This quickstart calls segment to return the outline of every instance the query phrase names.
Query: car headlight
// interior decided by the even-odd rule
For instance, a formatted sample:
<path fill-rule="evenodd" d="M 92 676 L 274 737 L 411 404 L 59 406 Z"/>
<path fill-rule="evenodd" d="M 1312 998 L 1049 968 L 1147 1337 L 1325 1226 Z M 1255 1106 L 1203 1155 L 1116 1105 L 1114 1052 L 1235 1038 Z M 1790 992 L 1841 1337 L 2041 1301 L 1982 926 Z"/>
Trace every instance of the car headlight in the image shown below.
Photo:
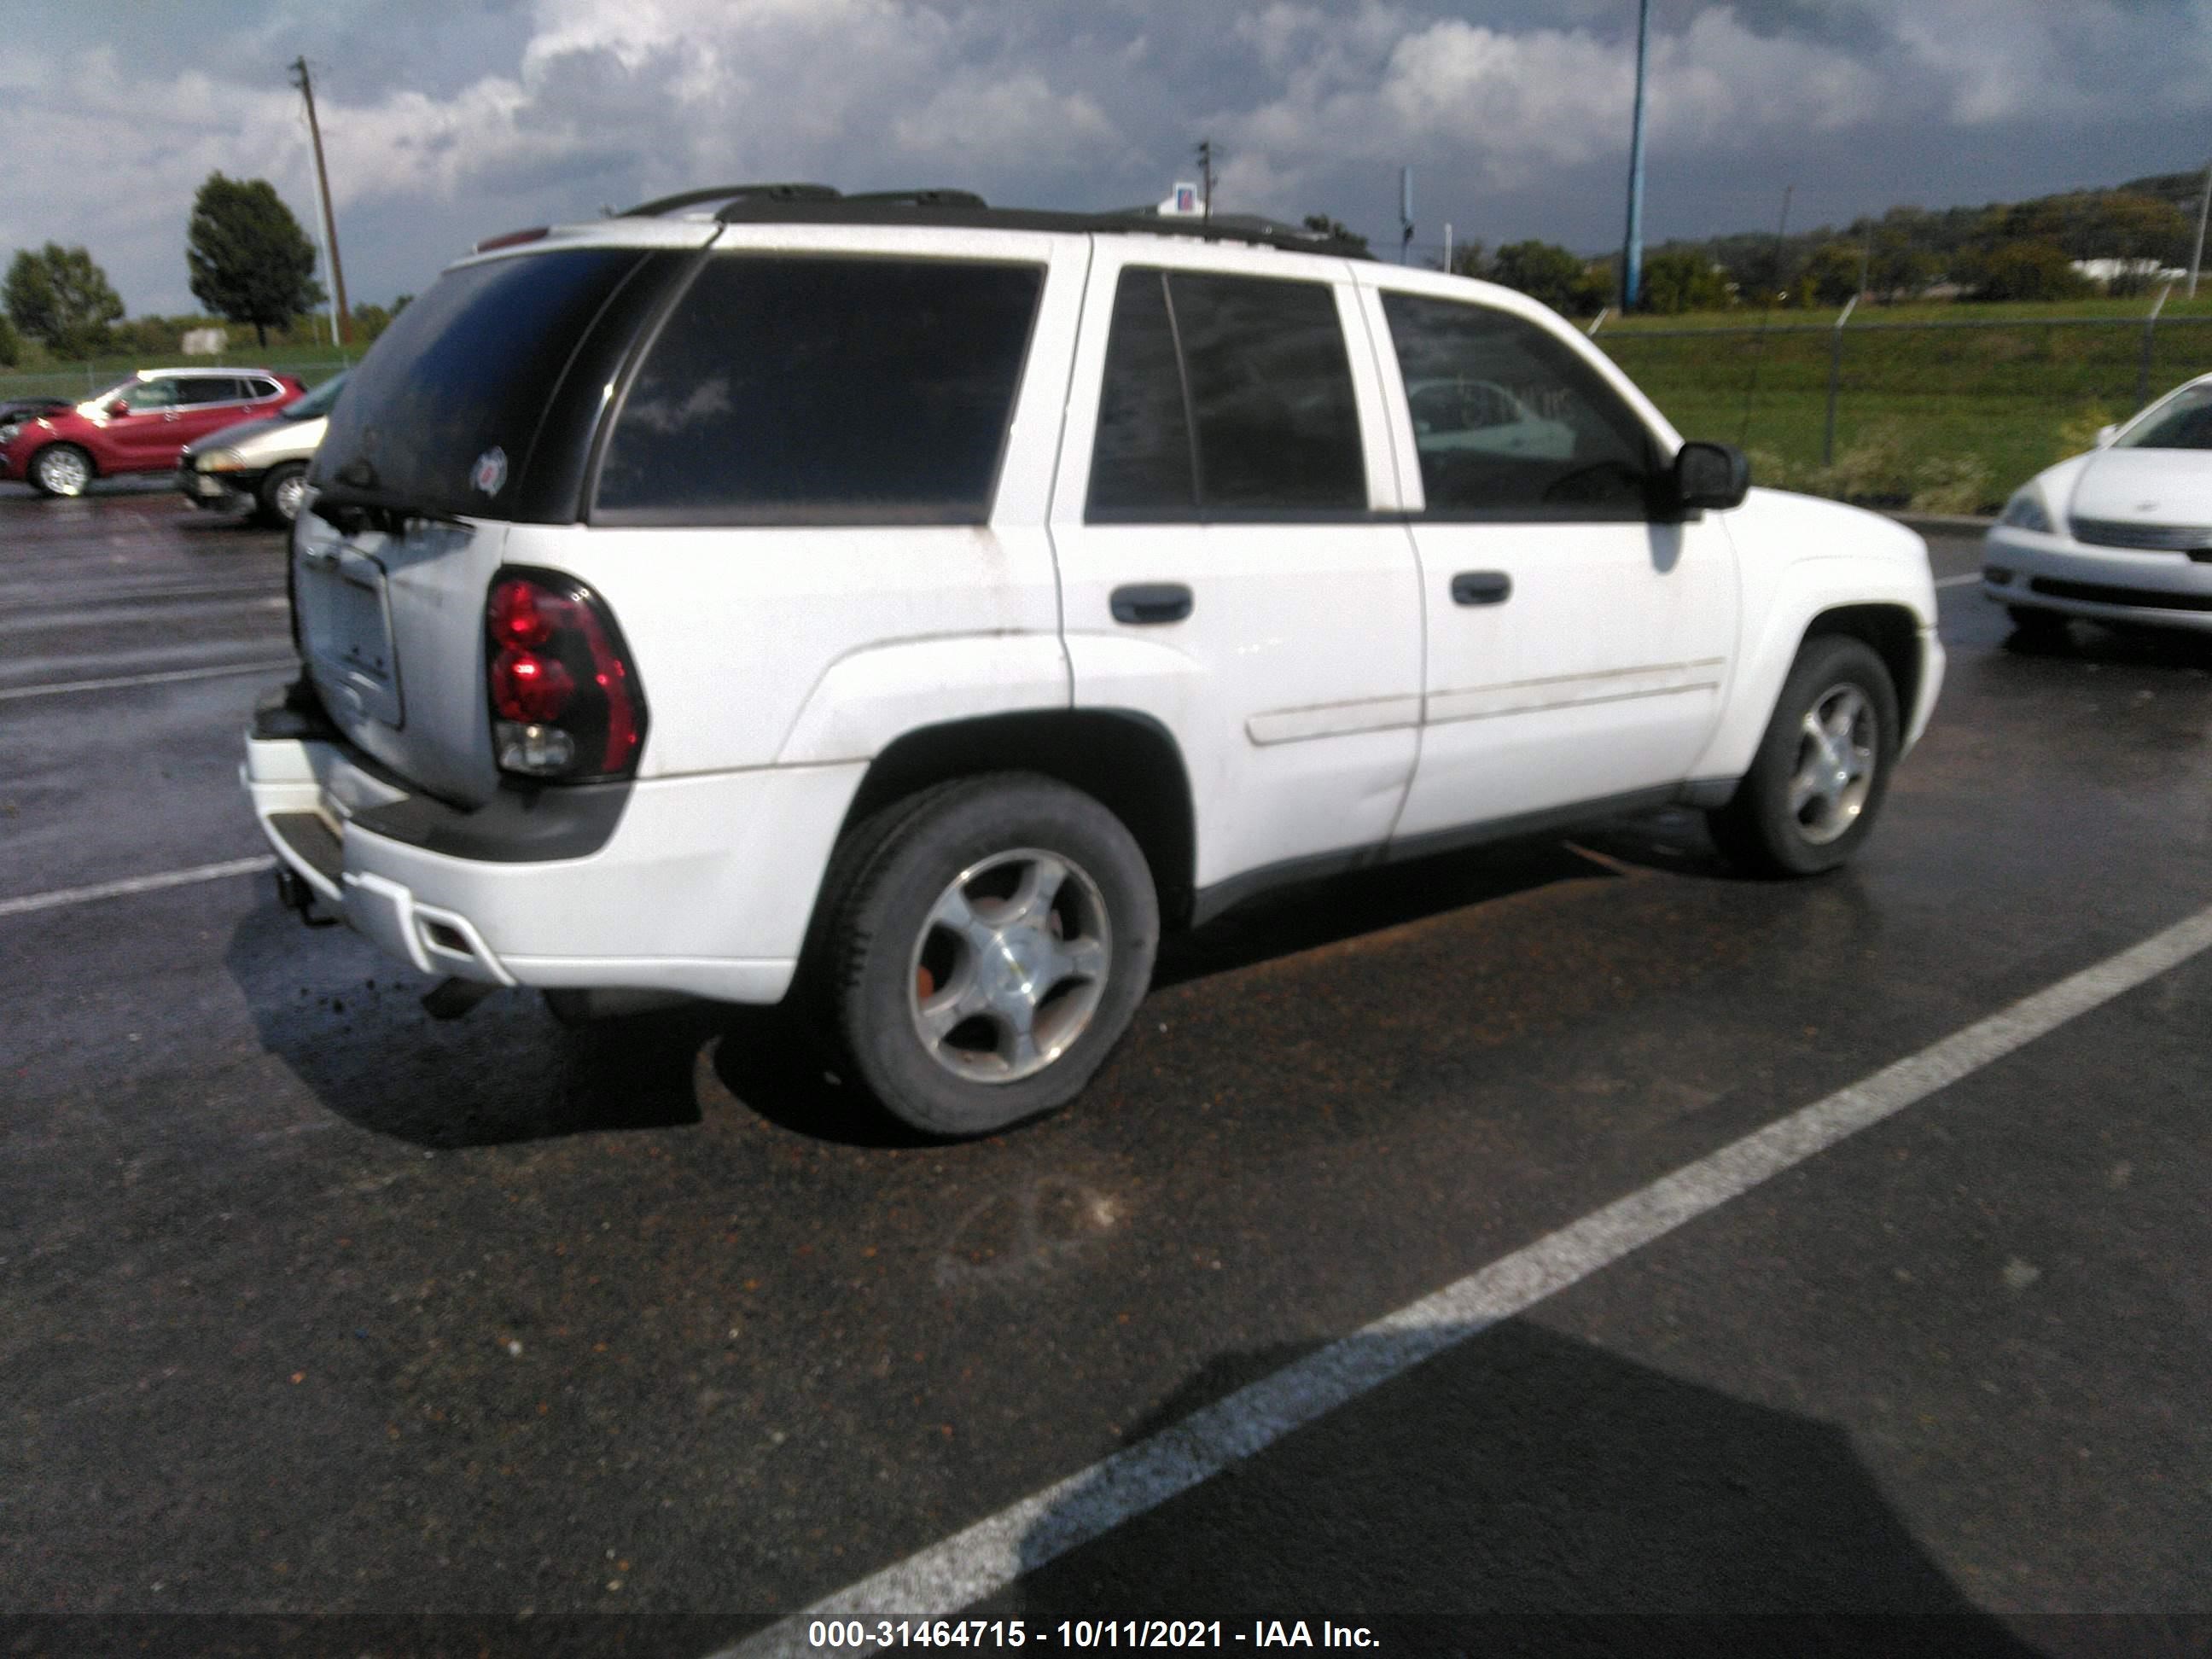
<path fill-rule="evenodd" d="M 245 457 L 235 449 L 220 448 L 198 457 L 195 465 L 200 471 L 235 471 L 244 470 L 248 464 Z"/>
<path fill-rule="evenodd" d="M 2008 501 L 2000 518 L 2000 522 L 2006 526 L 2045 533 L 2051 532 L 2053 527 L 2051 519 L 2033 486 L 2028 486 L 2016 491 Z"/>

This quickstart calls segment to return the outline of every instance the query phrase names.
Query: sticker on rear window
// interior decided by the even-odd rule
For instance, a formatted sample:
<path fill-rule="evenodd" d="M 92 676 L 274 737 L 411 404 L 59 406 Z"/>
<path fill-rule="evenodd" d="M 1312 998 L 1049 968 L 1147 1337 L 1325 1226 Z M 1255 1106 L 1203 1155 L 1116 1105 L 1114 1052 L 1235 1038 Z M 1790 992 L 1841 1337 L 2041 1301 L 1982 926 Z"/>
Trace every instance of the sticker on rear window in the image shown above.
<path fill-rule="evenodd" d="M 488 495 L 495 495 L 502 487 L 507 476 L 507 462 L 502 448 L 494 446 L 477 458 L 471 476 L 474 488 Z"/>

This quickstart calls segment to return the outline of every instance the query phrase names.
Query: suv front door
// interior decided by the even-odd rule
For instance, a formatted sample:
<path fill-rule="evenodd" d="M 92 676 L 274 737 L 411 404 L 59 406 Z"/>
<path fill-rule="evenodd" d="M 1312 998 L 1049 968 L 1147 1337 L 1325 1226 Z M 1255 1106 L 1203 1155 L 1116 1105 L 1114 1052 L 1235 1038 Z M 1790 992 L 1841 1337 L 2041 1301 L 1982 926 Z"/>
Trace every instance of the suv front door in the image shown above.
<path fill-rule="evenodd" d="M 107 453 L 100 458 L 102 469 L 112 471 L 154 470 L 174 462 L 176 451 L 185 441 L 177 435 L 182 417 L 183 385 L 177 377 L 161 376 L 140 381 L 121 392 L 117 400 L 124 404 L 125 413 L 106 415 L 104 434 Z"/>
<path fill-rule="evenodd" d="M 1419 482 L 1421 498 L 1412 521 L 1425 598 L 1426 661 L 1421 761 L 1395 838 L 1401 851 L 1448 841 L 1467 830 L 1683 782 L 1715 727 L 1735 653 L 1739 600 L 1732 544 L 1717 520 L 1660 521 L 1654 476 L 1672 461 L 1672 448 L 1587 349 L 1556 324 L 1452 293 L 1418 292 L 1421 279 L 1379 272 L 1362 275 L 1370 324 L 1404 381 L 1385 388 L 1396 410 L 1401 474 Z"/>
<path fill-rule="evenodd" d="M 1196 811 L 1195 882 L 1207 910 L 1233 896 L 1232 878 L 1310 863 L 1318 870 L 1386 842 L 1411 778 L 1417 745 L 1421 646 L 1418 568 L 1403 526 L 1381 515 L 1397 506 L 1376 368 L 1346 264 L 1301 259 L 1288 276 L 1280 252 L 1162 244 L 1135 248 L 1102 237 L 1093 256 L 1051 520 L 1075 707 L 1135 712 L 1159 721 L 1182 749 Z"/>

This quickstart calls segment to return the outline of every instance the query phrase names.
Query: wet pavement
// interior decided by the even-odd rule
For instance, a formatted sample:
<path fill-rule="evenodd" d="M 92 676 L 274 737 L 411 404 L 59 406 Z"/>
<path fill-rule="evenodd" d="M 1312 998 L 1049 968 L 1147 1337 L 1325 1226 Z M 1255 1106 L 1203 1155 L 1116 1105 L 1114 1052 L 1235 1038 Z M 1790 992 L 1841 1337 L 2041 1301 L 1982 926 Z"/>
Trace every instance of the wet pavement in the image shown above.
<path fill-rule="evenodd" d="M 705 1652 L 753 1615 L 788 1613 L 1049 1485 L 1285 1363 L 2212 904 L 2212 647 L 2083 629 L 2062 653 L 2025 654 L 1970 584 L 1942 592 L 1949 684 L 1861 860 L 1833 878 L 1779 885 L 1734 878 L 1685 811 L 1413 866 L 1273 896 L 1170 945 L 1133 1035 L 1074 1109 L 1003 1139 L 944 1148 L 886 1132 L 774 1012 L 678 1012 L 570 1031 L 514 992 L 448 1025 L 423 1014 L 418 982 L 341 929 L 309 933 L 278 908 L 265 874 L 7 913 L 7 901 L 259 854 L 234 773 L 246 714 L 288 651 L 279 542 L 145 489 L 51 503 L 0 490 L 0 1613 L 688 1613 L 639 1651 Z M 2204 1273 L 2212 959 L 2166 972 L 1093 1541 L 1029 1571 L 977 1616 L 1376 1619 L 1412 1613 L 1851 1612 L 1944 1615 L 1965 1647 L 2069 1651 L 2088 1630 L 2032 1614 L 2212 1612 L 2212 1282 Z M 1972 571 L 1974 544 L 1942 538 L 1938 576 Z"/>

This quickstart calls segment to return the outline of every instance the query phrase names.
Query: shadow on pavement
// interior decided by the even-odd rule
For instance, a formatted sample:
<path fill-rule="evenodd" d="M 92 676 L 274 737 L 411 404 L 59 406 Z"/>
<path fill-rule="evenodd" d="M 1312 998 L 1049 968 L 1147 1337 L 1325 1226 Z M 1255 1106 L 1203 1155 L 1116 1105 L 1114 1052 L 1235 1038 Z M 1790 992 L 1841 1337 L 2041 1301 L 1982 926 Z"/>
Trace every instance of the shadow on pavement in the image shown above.
<path fill-rule="evenodd" d="M 1970 1604 L 1890 1508 L 1840 1429 L 1817 1420 L 1741 1401 L 1519 1320 L 1461 1341 L 1133 1519 L 1110 1524 L 1126 1492 L 1164 1483 L 1267 1420 L 1301 1420 L 1350 1377 L 1388 1372 L 1403 1353 L 1387 1339 L 1360 1338 L 1340 1351 L 1275 1350 L 1217 1360 L 1130 1436 L 1132 1449 L 1056 1505 L 1023 1540 L 1023 1577 L 993 1605 L 1036 1626 L 1097 1617 L 1218 1620 L 1249 1632 L 1252 1620 L 1305 1619 L 1319 1646 L 1319 1621 L 1378 1626 L 1413 1620 L 1384 1647 L 1497 1651 L 1729 1650 L 2026 1655 L 2037 1651 Z"/>
<path fill-rule="evenodd" d="M 2023 659 L 2048 659 L 2167 670 L 2212 671 L 2212 634 L 2126 623 L 2099 624 L 2079 620 L 2071 622 L 2063 631 L 2050 635 L 2013 629 L 2001 641 L 2008 654 Z"/>
<path fill-rule="evenodd" d="M 865 1148 L 930 1144 L 880 1111 L 857 1086 L 839 1076 L 836 1058 L 794 1010 L 704 1005 L 564 1028 L 526 991 L 498 992 L 459 1022 L 432 1021 L 419 1004 L 430 982 L 380 957 L 366 943 L 338 928 L 301 938 L 300 924 L 264 892 L 264 902 L 236 924 L 225 958 L 268 1051 L 278 1055 L 333 1113 L 373 1132 L 438 1150 L 700 1122 L 705 1109 L 745 1109 L 794 1134 Z M 1372 871 L 1270 896 L 1164 945 L 1154 985 L 1161 988 L 1565 880 L 1617 878 L 1605 866 L 1554 839 L 1516 842 Z"/>

